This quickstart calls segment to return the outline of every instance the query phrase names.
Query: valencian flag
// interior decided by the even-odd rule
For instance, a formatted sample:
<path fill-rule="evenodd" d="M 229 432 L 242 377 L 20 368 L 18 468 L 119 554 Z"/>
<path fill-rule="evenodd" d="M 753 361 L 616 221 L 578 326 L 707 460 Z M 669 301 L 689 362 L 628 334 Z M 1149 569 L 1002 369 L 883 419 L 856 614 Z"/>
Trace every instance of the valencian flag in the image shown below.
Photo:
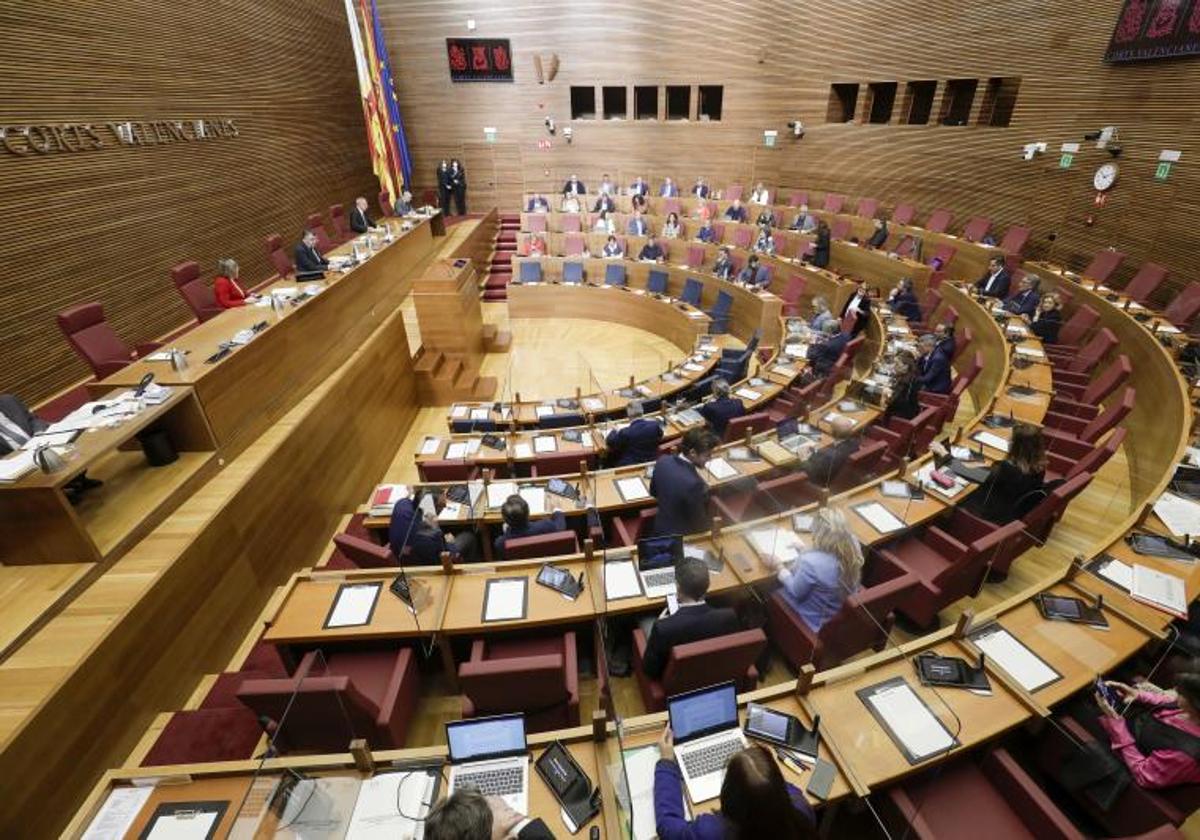
<path fill-rule="evenodd" d="M 374 171 L 382 188 L 394 201 L 411 176 L 411 160 L 395 94 L 392 72 L 376 3 L 372 0 L 344 0 L 354 50 L 368 140 Z"/>

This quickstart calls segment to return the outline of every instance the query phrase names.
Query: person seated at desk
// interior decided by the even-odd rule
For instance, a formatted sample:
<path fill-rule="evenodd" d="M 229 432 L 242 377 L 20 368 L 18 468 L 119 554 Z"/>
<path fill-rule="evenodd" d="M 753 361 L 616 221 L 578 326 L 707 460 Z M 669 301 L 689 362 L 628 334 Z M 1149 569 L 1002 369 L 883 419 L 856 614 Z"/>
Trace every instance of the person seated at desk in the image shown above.
<path fill-rule="evenodd" d="M 543 236 L 534 234 L 530 239 L 529 256 L 538 257 L 546 256 L 547 252 L 547 245 Z"/>
<path fill-rule="evenodd" d="M 747 211 L 739 199 L 734 199 L 725 212 L 723 217 L 727 220 L 742 223 L 747 222 Z"/>
<path fill-rule="evenodd" d="M 733 266 L 730 254 L 730 250 L 728 246 L 722 246 L 719 250 L 717 258 L 713 264 L 712 269 L 712 274 L 720 279 L 726 280 L 730 280 L 733 274 Z"/>
<path fill-rule="evenodd" d="M 629 195 L 634 196 L 647 196 L 649 192 L 649 185 L 642 176 L 638 176 L 630 186 L 629 189 Z"/>
<path fill-rule="evenodd" d="M 777 571 L 777 578 L 784 591 L 784 601 L 814 633 L 819 633 L 823 625 L 838 613 L 847 597 L 860 589 L 864 561 L 862 549 L 840 508 L 823 507 L 814 515 L 811 537 L 811 546 L 786 563 L 774 557 L 767 563 Z"/>
<path fill-rule="evenodd" d="M 691 191 L 692 195 L 698 198 L 707 199 L 710 193 L 710 189 L 703 178 L 697 178 L 697 179 Z"/>
<path fill-rule="evenodd" d="M 1023 517 L 1046 496 L 1044 477 L 1046 462 L 1046 441 L 1039 428 L 1030 424 L 1019 422 L 1014 425 L 1008 453 L 1004 459 L 991 467 L 986 478 L 962 504 L 965 510 L 998 525 L 1006 525 Z M 930 448 L 936 460 L 943 463 L 949 459 L 949 453 L 941 443 L 933 443 Z"/>
<path fill-rule="evenodd" d="M 606 195 L 611 196 L 617 192 L 615 185 L 610 178 L 609 174 L 605 173 L 602 177 L 598 190 L 601 195 Z"/>
<path fill-rule="evenodd" d="M 598 195 L 595 203 L 592 209 L 593 212 L 611 212 L 615 211 L 616 207 L 615 201 L 612 196 L 603 192 Z"/>
<path fill-rule="evenodd" d="M 645 195 L 640 193 L 638 194 L 633 194 L 630 199 L 631 207 L 634 211 L 639 211 L 643 213 L 647 212 L 647 199 Z"/>
<path fill-rule="evenodd" d="M 801 204 L 797 213 L 790 226 L 790 230 L 797 231 L 803 233 L 811 233 L 817 229 L 819 222 L 816 216 L 810 213 L 807 204 Z"/>
<path fill-rule="evenodd" d="M 767 268 L 759 265 L 759 257 L 756 253 L 750 255 L 746 265 L 738 274 L 737 282 L 753 289 L 764 289 L 770 286 L 770 277 Z"/>
<path fill-rule="evenodd" d="M 406 189 L 401 192 L 400 200 L 393 202 L 393 215 L 398 217 L 410 215 L 414 213 L 414 209 L 412 201 L 412 193 Z"/>
<path fill-rule="evenodd" d="M 514 494 L 507 498 L 501 508 L 501 514 L 504 524 L 504 532 L 495 538 L 493 543 L 494 553 L 497 559 L 503 558 L 505 541 L 510 538 L 532 537 L 566 530 L 566 519 L 561 509 L 555 508 L 551 517 L 533 522 L 529 520 L 530 513 L 528 503 L 521 495 Z"/>
<path fill-rule="evenodd" d="M 664 434 L 663 428 L 657 421 L 645 418 L 643 402 L 635 399 L 630 401 L 627 407 L 627 416 L 631 422 L 625 428 L 608 432 L 605 442 L 613 467 L 619 467 L 650 462 L 655 459 Z"/>
<path fill-rule="evenodd" d="M 826 324 L 823 330 L 823 339 L 809 346 L 806 355 L 812 374 L 817 378 L 823 378 L 829 375 L 837 361 L 840 357 L 851 337 L 848 333 L 842 331 L 837 321 L 833 321 Z"/>
<path fill-rule="evenodd" d="M 713 219 L 716 213 L 716 204 L 708 201 L 702 200 L 697 202 L 694 215 L 703 222 L 707 222 Z"/>
<path fill-rule="evenodd" d="M 699 412 L 715 435 L 719 437 L 723 436 L 730 420 L 742 416 L 746 413 L 744 405 L 741 400 L 733 396 L 730 383 L 722 378 L 714 378 L 712 385 L 712 393 L 714 398 L 700 407 Z"/>
<path fill-rule="evenodd" d="M 698 471 L 710 460 L 718 440 L 707 428 L 692 428 L 683 434 L 678 454 L 663 455 L 656 459 L 650 485 L 650 492 L 658 503 L 652 532 L 657 535 L 670 535 L 689 534 L 706 530 L 711 526 L 711 517 L 708 508 L 709 487 Z"/>
<path fill-rule="evenodd" d="M 861 279 L 854 279 L 854 292 L 844 307 L 841 314 L 843 319 L 852 314 L 855 318 L 851 331 L 851 337 L 856 336 L 866 328 L 869 318 L 871 299 L 865 284 Z"/>
<path fill-rule="evenodd" d="M 639 261 L 647 262 L 662 263 L 665 258 L 665 253 L 664 249 L 658 242 L 653 234 L 650 234 L 639 253 L 638 258 Z"/>
<path fill-rule="evenodd" d="M 1001 257 L 993 257 L 989 262 L 989 270 L 975 284 L 975 288 L 981 296 L 994 298 L 1002 300 L 1008 296 L 1011 280 L 1011 274 L 1005 264 L 1005 260 Z"/>
<path fill-rule="evenodd" d="M 682 234 L 682 227 L 677 213 L 673 211 L 669 213 L 661 231 L 661 237 L 669 239 L 678 239 Z"/>
<path fill-rule="evenodd" d="M 919 401 L 920 383 L 917 373 L 915 357 L 908 350 L 901 350 L 896 355 L 893 365 L 892 382 L 890 386 L 884 389 L 885 408 L 883 418 L 885 422 L 892 417 L 910 420 L 919 414 L 922 407 Z"/>
<path fill-rule="evenodd" d="M 939 394 L 948 394 L 952 388 L 951 373 L 951 357 L 947 354 L 944 344 L 940 344 L 936 335 L 932 333 L 926 333 L 920 336 L 918 343 L 920 354 L 916 363 L 916 372 L 919 389 Z"/>
<path fill-rule="evenodd" d="M 421 509 L 419 497 L 401 499 L 394 505 L 389 524 L 388 539 L 390 548 L 403 565 L 431 566 L 440 564 L 441 553 L 446 550 L 466 562 L 475 562 L 478 558 L 478 545 L 474 534 L 468 530 L 455 535 L 444 533 L 438 523 L 437 514 Z M 435 510 L 440 511 L 445 505 L 445 493 L 437 493 L 433 498 Z M 403 556 L 406 545 L 409 552 L 407 557 Z"/>
<path fill-rule="evenodd" d="M 751 204 L 763 206 L 769 205 L 770 194 L 762 182 L 758 182 L 752 192 L 749 200 Z"/>
<path fill-rule="evenodd" d="M 350 214 L 349 224 L 352 231 L 359 234 L 364 234 L 376 226 L 375 222 L 368 213 L 368 203 L 365 197 L 359 197 L 355 198 L 355 202 Z"/>
<path fill-rule="evenodd" d="M 497 796 L 485 796 L 472 788 L 462 788 L 433 805 L 424 819 L 423 834 L 425 840 L 504 840 L 509 837 L 518 840 L 554 840 L 554 835 L 541 818 L 531 818 L 515 811 Z"/>
<path fill-rule="evenodd" d="M 828 488 L 837 477 L 849 459 L 859 448 L 859 439 L 856 433 L 856 424 L 850 418 L 838 415 L 831 423 L 831 434 L 835 442 L 815 452 L 802 464 L 802 468 L 807 474 L 811 482 L 820 487 Z"/>
<path fill-rule="evenodd" d="M 1057 343 L 1059 331 L 1062 325 L 1061 301 L 1057 294 L 1051 293 L 1042 297 L 1039 307 L 1030 324 L 1030 331 L 1043 342 L 1049 344 Z"/>
<path fill-rule="evenodd" d="M 213 286 L 214 297 L 218 305 L 226 309 L 244 306 L 248 300 L 253 301 L 255 296 L 247 294 L 237 282 L 240 274 L 240 270 L 237 262 L 230 258 L 222 258 L 217 261 L 217 275 L 214 279 Z"/>
<path fill-rule="evenodd" d="M 1020 281 L 1019 290 L 1004 302 L 1003 309 L 1008 312 L 1029 318 L 1037 312 L 1040 301 L 1040 278 L 1027 273 Z"/>
<path fill-rule="evenodd" d="M 607 239 L 602 251 L 603 258 L 620 258 L 624 256 L 622 248 L 615 236 L 610 234 Z"/>
<path fill-rule="evenodd" d="M 294 247 L 294 262 L 297 280 L 306 279 L 318 279 L 323 277 L 330 264 L 318 251 L 316 247 L 317 238 L 314 232 L 310 230 L 305 230 L 299 243 Z"/>
<path fill-rule="evenodd" d="M 571 213 L 576 214 L 581 212 L 582 206 L 578 196 L 570 194 L 563 197 L 560 208 L 560 211 L 564 213 Z"/>
<path fill-rule="evenodd" d="M 675 567 L 678 608 L 674 614 L 665 614 L 642 623 L 642 628 L 646 635 L 646 646 L 642 661 L 642 671 L 648 677 L 656 680 L 662 677 L 673 647 L 740 632 L 742 627 L 735 611 L 730 608 L 714 608 L 706 603 L 705 598 L 710 582 L 709 568 L 702 558 L 685 556 Z"/>
<path fill-rule="evenodd" d="M 641 236 L 647 235 L 649 231 L 649 225 L 639 210 L 635 210 L 633 214 L 628 220 L 626 228 L 626 233 L 630 235 Z"/>
<path fill-rule="evenodd" d="M 1141 788 L 1158 789 L 1179 785 L 1200 783 L 1200 674 L 1184 673 L 1178 676 L 1174 693 L 1139 689 L 1118 682 L 1106 681 L 1107 685 L 1119 695 L 1125 708 L 1115 709 L 1097 692 L 1094 697 L 1101 714 L 1096 723 L 1107 733 L 1112 751 L 1119 756 L 1135 783 Z"/>
<path fill-rule="evenodd" d="M 26 445 L 32 437 L 45 431 L 50 424 L 30 411 L 27 405 L 17 396 L 10 394 L 0 394 L 0 457 L 4 457 L 16 452 Z M 90 477 L 84 472 L 67 482 L 63 487 L 64 494 L 72 505 L 78 504 L 84 493 L 102 486 L 102 481 Z"/>
<path fill-rule="evenodd" d="M 801 791 L 785 780 L 775 760 L 765 746 L 753 744 L 730 758 L 721 788 L 719 809 L 711 813 L 704 813 L 689 821 L 683 807 L 683 778 L 674 754 L 672 734 L 668 726 L 659 742 L 660 759 L 655 767 L 654 786 L 655 826 L 659 840 L 722 840 L 726 838 L 758 838 L 777 837 L 792 840 L 816 840 L 815 815 Z"/>
<path fill-rule="evenodd" d="M 813 298 L 812 302 L 814 313 L 808 324 L 811 330 L 820 334 L 824 334 L 827 330 L 827 326 L 832 325 L 836 327 L 838 324 L 838 320 L 832 313 L 827 300 L 823 296 L 818 296 Z"/>
<path fill-rule="evenodd" d="M 671 198 L 678 197 L 679 194 L 677 186 L 670 177 L 666 177 L 662 186 L 659 192 L 659 197 L 669 197 Z"/>
<path fill-rule="evenodd" d="M 756 220 L 756 225 L 761 229 L 768 231 L 776 225 L 776 217 L 771 207 L 766 206 L 759 214 Z"/>
<path fill-rule="evenodd" d="M 549 202 L 544 195 L 539 194 L 531 197 L 527 205 L 526 212 L 549 212 L 550 208 Z"/>
<path fill-rule="evenodd" d="M 883 248 L 888 238 L 889 234 L 888 228 L 885 220 L 881 219 L 875 219 L 873 225 L 873 232 L 867 243 L 867 247 L 873 250 Z"/>
<path fill-rule="evenodd" d="M 817 225 L 813 250 L 803 258 L 812 266 L 823 269 L 829 267 L 831 243 L 830 238 L 831 234 L 829 226 L 822 219 Z"/>
<path fill-rule="evenodd" d="M 576 174 L 572 173 L 568 180 L 564 185 L 561 192 L 563 196 L 571 195 L 580 196 L 586 194 L 586 187 L 578 178 Z"/>
<path fill-rule="evenodd" d="M 934 327 L 933 334 L 936 340 L 936 349 L 946 355 L 947 360 L 952 362 L 957 353 L 955 333 L 955 329 L 954 325 L 943 322 L 938 324 Z"/>
<path fill-rule="evenodd" d="M 769 256 L 774 256 L 776 251 L 774 238 L 769 228 L 761 228 L 753 245 L 753 251 L 760 254 L 765 254 Z"/>
<path fill-rule="evenodd" d="M 911 278 L 905 277 L 899 280 L 897 285 L 888 296 L 887 302 L 892 311 L 908 320 L 920 321 L 922 316 L 919 302 L 913 288 L 913 282 Z"/>
<path fill-rule="evenodd" d="M 608 209 L 601 209 L 596 218 L 593 228 L 595 232 L 608 234 L 609 235 L 615 234 L 615 225 Z"/>
<path fill-rule="evenodd" d="M 718 240 L 716 229 L 713 225 L 711 219 L 705 219 L 698 231 L 696 237 L 698 241 L 705 243 L 715 244 Z"/>

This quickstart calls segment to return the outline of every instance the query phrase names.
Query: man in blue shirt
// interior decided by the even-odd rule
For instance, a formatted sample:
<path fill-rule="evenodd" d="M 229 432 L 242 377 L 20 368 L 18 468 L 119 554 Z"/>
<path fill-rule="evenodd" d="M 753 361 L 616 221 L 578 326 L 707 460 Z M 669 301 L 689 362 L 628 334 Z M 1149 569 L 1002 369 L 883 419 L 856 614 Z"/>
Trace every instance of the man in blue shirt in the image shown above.
<path fill-rule="evenodd" d="M 741 401 L 731 395 L 731 386 L 727 381 L 721 378 L 713 380 L 712 389 L 714 399 L 708 402 L 700 408 L 699 413 L 703 416 L 712 432 L 719 437 L 723 437 L 730 420 L 745 415 L 745 407 Z"/>
<path fill-rule="evenodd" d="M 623 429 L 611 431 L 606 438 L 606 446 L 614 467 L 619 467 L 654 461 L 663 437 L 663 428 L 657 421 L 644 418 L 644 407 L 641 401 L 632 399 L 627 408 L 627 413 L 630 423 Z"/>
<path fill-rule="evenodd" d="M 728 220 L 741 223 L 745 223 L 747 219 L 747 212 L 739 199 L 734 199 L 730 206 L 725 210 L 724 217 Z"/>
<path fill-rule="evenodd" d="M 1037 311 L 1040 301 L 1040 279 L 1027 273 L 1020 282 L 1020 290 L 1006 301 L 1003 308 L 1008 312 L 1019 315 L 1032 317 Z"/>
<path fill-rule="evenodd" d="M 674 183 L 670 177 L 666 177 L 660 190 L 659 197 L 678 197 L 678 188 Z"/>
<path fill-rule="evenodd" d="M 698 471 L 709 461 L 718 442 L 716 437 L 706 429 L 695 428 L 686 432 L 682 439 L 679 453 L 658 457 L 649 489 L 657 502 L 657 513 L 654 524 L 654 533 L 658 535 L 690 534 L 703 531 L 711 527 L 711 517 L 708 508 L 708 485 Z"/>
<path fill-rule="evenodd" d="M 649 190 L 649 186 L 645 180 L 640 176 L 638 176 L 629 188 L 629 195 L 639 195 L 644 196 L 648 194 Z"/>
<path fill-rule="evenodd" d="M 703 223 L 697 234 L 697 239 L 702 242 L 707 243 L 713 243 L 717 242 L 717 237 L 715 229 L 712 224 L 711 220 L 706 219 Z"/>
<path fill-rule="evenodd" d="M 919 342 L 921 355 L 917 363 L 918 379 L 921 389 L 940 394 L 947 394 L 951 389 L 951 371 L 950 358 L 932 333 L 926 333 L 921 336 Z"/>
<path fill-rule="evenodd" d="M 530 523 L 529 517 L 530 513 L 528 504 L 521 496 L 514 494 L 507 498 L 501 508 L 501 514 L 504 521 L 504 533 L 496 537 L 493 544 L 495 557 L 503 560 L 506 540 L 510 539 L 543 535 L 566 530 L 565 516 L 560 509 L 555 509 L 551 517 Z"/>

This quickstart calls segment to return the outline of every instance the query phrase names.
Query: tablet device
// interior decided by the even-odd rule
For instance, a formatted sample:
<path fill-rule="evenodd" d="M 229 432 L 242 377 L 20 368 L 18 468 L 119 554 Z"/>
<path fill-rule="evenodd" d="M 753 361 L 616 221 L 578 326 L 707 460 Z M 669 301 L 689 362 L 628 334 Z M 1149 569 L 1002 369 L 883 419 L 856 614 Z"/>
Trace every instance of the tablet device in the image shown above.
<path fill-rule="evenodd" d="M 1087 604 L 1079 598 L 1045 593 L 1039 593 L 1035 598 L 1035 603 L 1042 616 L 1048 620 L 1065 621 L 1099 627 L 1108 627 L 1108 622 L 1099 608 Z"/>
<path fill-rule="evenodd" d="M 982 667 L 973 669 L 964 659 L 956 657 L 946 657 L 931 653 L 918 655 L 913 660 L 919 681 L 924 685 L 943 687 L 953 687 L 984 690 L 990 690 L 990 684 Z"/>
<path fill-rule="evenodd" d="M 484 434 L 481 439 L 481 445 L 496 450 L 503 451 L 506 447 L 506 443 L 504 439 L 498 435 L 492 434 Z"/>
<path fill-rule="evenodd" d="M 1113 708 L 1119 711 L 1125 704 L 1120 696 L 1099 677 L 1096 677 L 1094 684 L 1094 688 Z"/>
<path fill-rule="evenodd" d="M 578 500 L 580 495 L 578 489 L 573 485 L 560 478 L 550 478 L 547 483 L 546 491 L 550 493 L 573 500 Z"/>
<path fill-rule="evenodd" d="M 536 582 L 554 590 L 572 599 L 576 599 L 582 590 L 579 580 L 563 569 L 547 564 L 542 566 L 536 578 Z"/>
<path fill-rule="evenodd" d="M 599 810 L 599 802 L 590 779 L 560 741 L 554 741 L 534 763 L 534 768 L 575 826 L 584 826 Z"/>
<path fill-rule="evenodd" d="M 770 707 L 755 703 L 748 703 L 747 714 L 744 730 L 749 736 L 781 746 L 806 756 L 815 757 L 818 751 L 819 735 L 816 728 L 810 732 L 800 720 L 793 716 Z"/>
<path fill-rule="evenodd" d="M 1198 558 L 1182 548 L 1180 544 L 1164 536 L 1149 534 L 1132 534 L 1126 538 L 1129 545 L 1138 554 L 1161 557 L 1192 562 Z"/>

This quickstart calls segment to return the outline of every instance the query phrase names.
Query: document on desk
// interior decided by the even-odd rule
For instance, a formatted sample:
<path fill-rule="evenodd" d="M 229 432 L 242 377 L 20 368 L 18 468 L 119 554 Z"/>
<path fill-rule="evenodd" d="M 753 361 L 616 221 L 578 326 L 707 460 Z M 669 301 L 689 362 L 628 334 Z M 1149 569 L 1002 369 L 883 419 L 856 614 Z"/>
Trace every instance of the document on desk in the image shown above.
<path fill-rule="evenodd" d="M 355 777 L 323 777 L 298 779 L 293 783 L 288 779 L 277 791 L 277 800 L 271 804 L 279 815 L 278 827 L 273 835 L 277 838 L 294 838 L 306 840 L 338 840 L 346 836 L 361 788 L 368 784 Z M 396 804 L 393 799 L 392 808 L 394 814 Z"/>
<path fill-rule="evenodd" d="M 360 584 L 344 584 L 340 586 L 323 627 L 334 628 L 367 625 L 370 621 L 382 586 L 380 582 Z"/>
<path fill-rule="evenodd" d="M 688 362 L 682 366 L 684 370 L 695 373 L 701 372 L 705 369 L 703 365 L 692 362 Z"/>
<path fill-rule="evenodd" d="M 514 450 L 514 457 L 519 458 L 532 458 L 534 454 L 532 446 L 526 442 L 520 442 L 515 445 Z"/>
<path fill-rule="evenodd" d="M 748 541 L 757 553 L 765 560 L 787 561 L 792 559 L 806 547 L 803 541 L 794 531 L 779 527 L 769 527 L 752 530 L 747 537 Z"/>
<path fill-rule="evenodd" d="M 981 430 L 972 435 L 972 439 L 984 445 L 1006 453 L 1009 451 L 1009 442 L 1004 438 L 991 432 Z"/>
<path fill-rule="evenodd" d="M 539 405 L 535 407 L 535 416 L 540 419 L 545 417 L 555 415 L 555 405 Z"/>
<path fill-rule="evenodd" d="M 946 752 L 957 745 L 957 741 L 903 677 L 898 677 L 855 692 L 891 737 L 911 764 L 915 764 L 937 754 Z"/>
<path fill-rule="evenodd" d="M 1154 504 L 1154 512 L 1163 522 L 1172 533 L 1179 536 L 1192 535 L 1200 535 L 1200 503 L 1188 499 L 1170 492 L 1164 492 Z"/>
<path fill-rule="evenodd" d="M 423 826 L 420 822 L 429 811 L 435 794 L 436 776 L 432 771 L 419 771 L 382 773 L 362 782 L 345 837 L 349 840 L 389 840 L 418 837 Z M 303 834 L 304 840 L 308 840 L 308 834 Z"/>
<path fill-rule="evenodd" d="M 222 816 L 229 806 L 228 802 L 204 802 L 200 803 L 168 803 L 159 806 L 140 836 L 139 840 L 208 840 L 213 836 Z"/>
<path fill-rule="evenodd" d="M 645 499 L 651 497 L 643 479 L 639 476 L 624 478 L 616 479 L 615 484 L 619 494 L 625 502 L 631 502 Z"/>
<path fill-rule="evenodd" d="M 34 471 L 35 465 L 32 451 L 22 450 L 0 460 L 0 482 L 13 482 Z"/>
<path fill-rule="evenodd" d="M 469 407 L 465 405 L 452 405 L 450 414 L 453 419 L 463 419 L 467 417 L 469 413 Z"/>
<path fill-rule="evenodd" d="M 441 442 L 440 438 L 435 436 L 428 436 L 424 438 L 418 453 L 423 456 L 429 456 L 437 454 L 439 450 Z"/>
<path fill-rule="evenodd" d="M 450 443 L 445 454 L 445 460 L 460 460 L 466 458 L 469 452 L 468 442 L 462 441 Z"/>
<path fill-rule="evenodd" d="M 588 411 L 593 412 L 601 411 L 605 409 L 605 403 L 603 399 L 592 397 L 588 397 L 581 400 L 582 407 Z"/>
<path fill-rule="evenodd" d="M 528 578 L 523 577 L 489 579 L 486 585 L 482 614 L 482 621 L 489 622 L 525 619 L 526 615 L 528 586 Z"/>
<path fill-rule="evenodd" d="M 500 508 L 509 496 L 518 494 L 518 487 L 515 481 L 502 481 L 498 482 L 492 482 L 487 485 L 487 508 L 496 509 Z"/>
<path fill-rule="evenodd" d="M 38 434 L 30 438 L 22 447 L 24 449 L 35 450 L 40 447 L 45 446 L 50 446 L 59 447 L 66 446 L 74 442 L 81 433 L 78 431 L 69 430 L 59 432 Z"/>
<path fill-rule="evenodd" d="M 471 420 L 488 420 L 490 417 L 490 408 L 483 407 L 481 408 L 471 408 L 469 416 Z"/>
<path fill-rule="evenodd" d="M 557 448 L 557 439 L 551 435 L 541 435 L 535 437 L 533 441 L 534 445 L 534 451 L 538 453 L 556 452 Z"/>
<path fill-rule="evenodd" d="M 887 534 L 901 530 L 905 527 L 904 522 L 879 502 L 871 502 L 853 506 L 853 510 L 864 519 L 877 531 L 882 534 Z"/>
<path fill-rule="evenodd" d="M 1046 354 L 1043 350 L 1035 347 L 1017 346 L 1015 348 L 1015 352 L 1020 355 L 1032 358 L 1044 358 Z"/>
<path fill-rule="evenodd" d="M 624 772 L 622 776 L 619 764 L 615 766 L 614 786 L 620 791 L 628 780 L 628 787 L 623 798 L 627 803 L 632 816 L 632 840 L 653 840 L 657 835 L 654 801 L 654 776 L 659 757 L 658 749 L 653 746 L 627 749 L 622 753 Z M 686 819 L 692 818 L 685 791 L 682 795 L 682 811 Z"/>
<path fill-rule="evenodd" d="M 1092 566 L 1096 574 L 1116 586 L 1128 592 L 1133 588 L 1133 566 L 1115 558 L 1110 558 Z"/>
<path fill-rule="evenodd" d="M 84 833 L 82 840 L 122 840 L 133 822 L 153 792 L 153 785 L 143 787 L 120 787 L 112 790 Z"/>
<path fill-rule="evenodd" d="M 605 563 L 603 569 L 606 601 L 612 601 L 641 596 L 642 591 L 634 560 L 623 560 L 621 561 L 612 561 Z"/>
<path fill-rule="evenodd" d="M 462 518 L 463 510 L 463 504 L 454 502 L 447 501 L 442 509 L 438 514 L 437 519 L 440 521 L 455 521 Z"/>
<path fill-rule="evenodd" d="M 999 624 L 992 624 L 970 635 L 970 640 L 989 658 L 1002 669 L 1028 692 L 1034 692 L 1061 679 L 1061 675 Z"/>
<path fill-rule="evenodd" d="M 1183 578 L 1161 572 L 1145 566 L 1135 564 L 1133 568 L 1132 583 L 1130 591 L 1131 597 L 1175 616 L 1186 619 L 1188 603 L 1185 584 Z"/>
<path fill-rule="evenodd" d="M 546 500 L 546 492 L 544 487 L 536 486 L 525 486 L 520 488 L 518 494 L 525 500 L 528 505 L 530 515 L 538 516 L 547 513 Z"/>
<path fill-rule="evenodd" d="M 751 401 L 756 401 L 762 398 L 762 394 L 748 387 L 743 387 L 734 392 L 740 398 Z"/>
<path fill-rule="evenodd" d="M 705 469 L 717 480 L 724 480 L 732 477 L 738 475 L 737 470 L 722 457 L 717 457 L 708 461 L 705 465 Z"/>

